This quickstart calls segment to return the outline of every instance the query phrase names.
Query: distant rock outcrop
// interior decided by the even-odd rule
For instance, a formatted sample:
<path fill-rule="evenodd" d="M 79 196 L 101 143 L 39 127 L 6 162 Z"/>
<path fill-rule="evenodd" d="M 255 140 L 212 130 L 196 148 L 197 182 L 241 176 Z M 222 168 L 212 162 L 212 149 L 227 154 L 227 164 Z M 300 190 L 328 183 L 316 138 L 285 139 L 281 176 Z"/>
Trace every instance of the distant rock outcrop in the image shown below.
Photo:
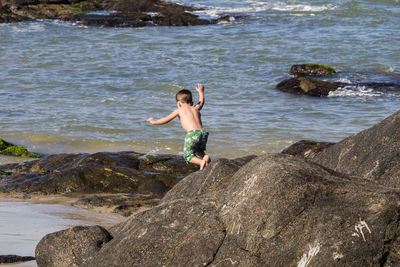
<path fill-rule="evenodd" d="M 396 165 L 400 125 L 400 113 L 396 113 L 381 123 L 360 134 L 324 150 L 314 158 L 317 163 L 305 158 L 282 154 L 275 154 L 231 160 L 216 160 L 203 170 L 190 174 L 167 193 L 158 206 L 131 216 L 128 220 L 111 228 L 109 232 L 113 238 L 90 256 L 79 259 L 83 266 L 93 267 L 104 266 L 313 266 L 394 266 L 400 265 L 400 190 L 394 181 L 400 179 Z M 366 158 L 365 166 L 350 170 Z M 39 263 L 42 257 L 47 256 L 36 254 Z"/>
<path fill-rule="evenodd" d="M 293 65 L 290 70 L 291 75 L 302 76 L 319 76 L 328 75 L 336 73 L 335 69 L 329 66 L 321 64 L 302 64 L 298 65 Z"/>
<path fill-rule="evenodd" d="M 331 92 L 336 90 L 339 88 L 339 84 L 331 82 L 322 81 L 305 77 L 295 77 L 281 82 L 275 87 L 284 92 L 294 94 L 308 95 L 312 96 L 325 97 Z"/>
<path fill-rule="evenodd" d="M 0 264 L 15 263 L 22 262 L 31 261 L 35 260 L 35 258 L 30 256 L 26 256 L 10 255 L 0 255 Z"/>
<path fill-rule="evenodd" d="M 201 19 L 196 15 L 190 13 L 195 9 L 162 0 L 2 0 L 0 3 L 0 22 L 11 22 L 22 21 L 28 19 L 56 19 L 77 22 L 88 25 L 94 25 L 116 27 L 141 27 L 150 25 L 175 26 L 203 25 L 220 22 L 221 19 L 226 20 L 230 18 L 222 18 L 214 20 L 209 20 Z"/>
<path fill-rule="evenodd" d="M 290 74 L 296 77 L 284 80 L 277 85 L 276 89 L 280 90 L 287 93 L 320 97 L 327 97 L 330 93 L 341 89 L 358 92 L 358 91 L 367 89 L 379 92 L 400 92 L 400 84 L 395 82 L 386 82 L 364 81 L 355 81 L 343 82 L 339 81 L 335 82 L 326 81 L 314 78 L 310 78 L 310 76 L 323 76 L 335 74 L 336 72 L 332 67 L 321 64 L 303 64 L 299 65 L 293 65 L 290 70 Z"/>

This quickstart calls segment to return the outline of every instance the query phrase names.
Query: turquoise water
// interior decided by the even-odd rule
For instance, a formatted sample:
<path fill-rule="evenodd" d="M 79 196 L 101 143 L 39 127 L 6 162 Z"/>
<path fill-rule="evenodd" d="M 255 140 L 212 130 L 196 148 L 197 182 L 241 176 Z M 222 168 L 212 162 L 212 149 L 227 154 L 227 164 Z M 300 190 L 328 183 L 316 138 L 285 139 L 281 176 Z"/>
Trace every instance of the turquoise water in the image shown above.
<path fill-rule="evenodd" d="M 398 110 L 400 105 L 400 94 L 395 92 L 381 93 L 362 87 L 348 88 L 326 98 L 314 98 L 289 95 L 275 90 L 276 84 L 289 77 L 290 65 L 313 62 L 331 65 L 339 72 L 332 80 L 343 81 L 375 81 L 400 83 L 400 2 L 395 0 L 367 1 L 196 1 L 188 0 L 181 3 L 203 7 L 199 14 L 206 17 L 228 14 L 232 16 L 232 22 L 216 25 L 188 27 L 107 28 L 93 27 L 48 20 L 6 24 L 0 24 L 0 137 L 25 146 L 38 153 L 85 152 L 129 150 L 148 153 L 181 153 L 184 134 L 177 120 L 161 127 L 146 123 L 146 119 L 151 116 L 158 118 L 169 114 L 176 107 L 174 96 L 177 91 L 183 88 L 193 89 L 198 82 L 205 83 L 206 103 L 202 112 L 204 125 L 210 132 L 208 151 L 213 157 L 234 157 L 253 153 L 258 154 L 277 152 L 300 139 L 311 139 L 334 142 L 371 126 Z M 0 163 L 9 160 L 1 157 Z"/>

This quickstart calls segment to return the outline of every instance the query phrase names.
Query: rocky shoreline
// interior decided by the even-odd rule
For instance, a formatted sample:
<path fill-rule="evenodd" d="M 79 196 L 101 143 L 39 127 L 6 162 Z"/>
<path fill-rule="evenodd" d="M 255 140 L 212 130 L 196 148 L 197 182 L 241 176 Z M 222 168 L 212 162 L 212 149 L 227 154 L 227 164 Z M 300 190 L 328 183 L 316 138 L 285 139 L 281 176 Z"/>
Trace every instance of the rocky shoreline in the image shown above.
<path fill-rule="evenodd" d="M 197 170 L 194 166 L 186 164 L 181 157 L 173 155 L 149 155 L 132 152 L 102 152 L 93 154 L 61 154 L 47 156 L 20 164 L 8 164 L 0 166 L 1 173 L 7 174 L 0 176 L 0 193 L 7 197 L 22 198 L 64 197 L 71 199 L 78 199 L 71 205 L 95 210 L 99 208 L 127 216 L 139 210 L 155 206 L 161 197 L 185 176 Z"/>
<path fill-rule="evenodd" d="M 170 155 L 149 157 L 132 152 L 62 155 L 49 156 L 28 163 L 3 165 L 0 169 L 11 171 L 12 175 L 2 176 L 0 187 L 2 192 L 12 194 L 35 195 L 60 194 L 68 197 L 77 194 L 93 193 L 93 189 L 108 193 L 108 197 L 82 200 L 85 206 L 91 203 L 115 203 L 112 194 L 148 194 L 156 200 L 144 210 L 135 213 L 134 207 L 128 220 L 107 230 L 99 226 L 75 227 L 46 235 L 36 247 L 36 260 L 39 266 L 259 266 L 305 266 L 309 264 L 316 266 L 395 266 L 399 264 L 400 246 L 398 237 L 400 233 L 400 167 L 399 162 L 400 115 L 399 111 L 371 128 L 349 137 L 336 144 L 305 141 L 296 144 L 282 153 L 231 159 L 216 159 L 205 170 L 183 169 L 183 160 Z"/>
<path fill-rule="evenodd" d="M 400 92 L 400 84 L 389 82 L 356 82 L 352 83 L 344 82 L 329 82 L 322 79 L 337 74 L 336 70 L 332 67 L 322 64 L 302 64 L 300 65 L 293 65 L 290 69 L 290 73 L 293 77 L 282 81 L 276 85 L 276 89 L 280 90 L 286 93 L 319 97 L 327 97 L 332 92 L 334 92 L 341 88 L 364 87 L 369 88 L 375 91 L 384 92 Z"/>
<path fill-rule="evenodd" d="M 213 24 L 230 20 L 230 16 L 225 16 L 212 20 L 202 19 L 192 13 L 195 9 L 191 7 L 184 6 L 160 0 L 57 0 L 2 0 L 0 3 L 0 22 L 6 23 L 37 19 L 48 19 L 74 22 L 86 25 L 91 25 L 111 27 L 133 27 L 156 26 L 185 26 Z"/>

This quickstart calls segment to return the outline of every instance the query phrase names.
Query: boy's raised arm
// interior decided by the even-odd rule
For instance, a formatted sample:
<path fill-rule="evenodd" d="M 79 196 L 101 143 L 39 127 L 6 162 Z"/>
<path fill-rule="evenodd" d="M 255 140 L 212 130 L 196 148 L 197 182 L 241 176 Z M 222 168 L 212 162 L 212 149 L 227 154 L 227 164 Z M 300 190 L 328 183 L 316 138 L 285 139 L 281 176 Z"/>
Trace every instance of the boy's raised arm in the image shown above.
<path fill-rule="evenodd" d="M 177 109 L 171 113 L 167 116 L 160 119 L 156 120 L 152 117 L 148 118 L 147 121 L 154 125 L 158 125 L 165 124 L 172 120 L 177 116 L 178 116 L 178 109 Z"/>
<path fill-rule="evenodd" d="M 204 98 L 204 87 L 203 85 L 199 83 L 195 89 L 196 89 L 196 90 L 199 94 L 199 103 L 195 105 L 195 108 L 199 109 L 200 110 L 201 110 L 204 104 L 205 99 Z"/>

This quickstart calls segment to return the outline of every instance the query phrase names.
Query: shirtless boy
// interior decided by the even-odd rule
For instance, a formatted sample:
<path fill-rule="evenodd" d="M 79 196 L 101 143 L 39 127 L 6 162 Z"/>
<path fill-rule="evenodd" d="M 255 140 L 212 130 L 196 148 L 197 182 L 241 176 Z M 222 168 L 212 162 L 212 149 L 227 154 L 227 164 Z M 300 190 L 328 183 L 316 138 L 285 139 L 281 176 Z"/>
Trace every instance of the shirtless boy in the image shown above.
<path fill-rule="evenodd" d="M 151 116 L 147 121 L 155 125 L 165 124 L 172 120 L 178 116 L 181 122 L 181 124 L 186 133 L 184 148 L 185 162 L 199 165 L 201 171 L 210 161 L 210 157 L 205 152 L 209 133 L 203 129 L 200 111 L 204 104 L 204 86 L 201 84 L 197 84 L 196 90 L 199 95 L 199 103 L 193 106 L 192 94 L 189 90 L 183 89 L 176 94 L 176 99 L 178 108 L 169 115 L 163 118 L 156 120 Z"/>

